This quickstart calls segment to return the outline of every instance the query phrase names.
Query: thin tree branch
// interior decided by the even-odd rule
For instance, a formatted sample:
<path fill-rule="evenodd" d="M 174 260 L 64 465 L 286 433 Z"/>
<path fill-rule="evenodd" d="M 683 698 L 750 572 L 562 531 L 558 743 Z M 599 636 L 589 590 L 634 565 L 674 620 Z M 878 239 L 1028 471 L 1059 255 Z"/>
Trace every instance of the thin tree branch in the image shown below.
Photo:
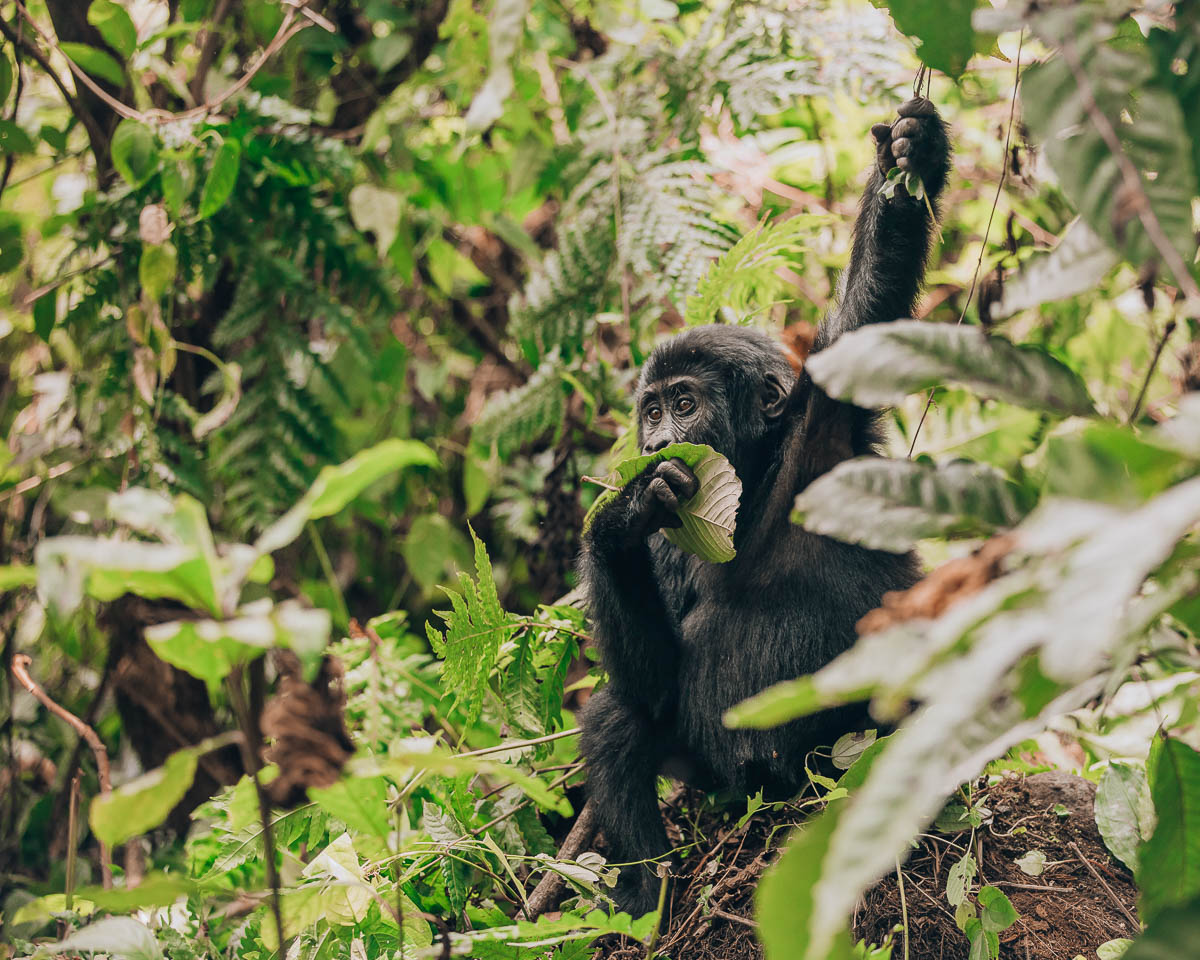
<path fill-rule="evenodd" d="M 14 654 L 11 665 L 13 674 L 26 690 L 54 714 L 69 724 L 88 744 L 96 759 L 101 796 L 108 796 L 111 792 L 110 770 L 106 747 L 94 730 L 73 714 L 55 702 L 28 672 L 33 660 L 27 654 Z M 98 841 L 100 849 L 100 863 L 103 889 L 112 889 L 111 863 L 107 846 L 103 841 Z"/>
<path fill-rule="evenodd" d="M 1088 116 L 1117 162 L 1125 189 L 1136 199 L 1137 214 L 1149 239 L 1178 282 L 1186 297 L 1185 312 L 1188 317 L 1200 317 L 1200 289 L 1178 250 L 1173 246 L 1149 201 L 1139 171 L 1125 152 L 1116 131 L 1108 118 L 1100 109 L 1090 82 L 1085 74 L 1073 40 L 1065 37 L 1061 52 L 1073 74 Z"/>

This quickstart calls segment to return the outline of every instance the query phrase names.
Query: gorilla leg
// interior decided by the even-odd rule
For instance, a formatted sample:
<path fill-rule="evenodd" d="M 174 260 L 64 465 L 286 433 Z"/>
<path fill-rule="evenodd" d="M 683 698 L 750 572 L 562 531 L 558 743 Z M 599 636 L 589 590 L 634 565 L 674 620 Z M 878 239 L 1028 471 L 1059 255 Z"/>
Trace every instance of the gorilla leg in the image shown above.
<path fill-rule="evenodd" d="M 594 695 L 584 707 L 581 749 L 588 762 L 588 796 L 595 809 L 597 825 L 606 838 L 611 863 L 624 865 L 614 896 L 620 908 L 637 917 L 655 908 L 660 884 L 653 865 L 636 862 L 663 855 L 669 847 L 654 787 L 667 747 L 662 731 L 655 729 L 646 713 L 621 701 L 608 688 Z"/>

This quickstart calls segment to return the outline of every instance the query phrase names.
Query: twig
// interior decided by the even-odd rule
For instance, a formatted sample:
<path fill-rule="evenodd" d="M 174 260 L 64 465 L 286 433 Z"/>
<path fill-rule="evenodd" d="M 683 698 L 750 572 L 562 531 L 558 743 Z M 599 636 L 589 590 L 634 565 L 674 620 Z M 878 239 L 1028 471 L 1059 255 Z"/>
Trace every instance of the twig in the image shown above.
<path fill-rule="evenodd" d="M 284 0 L 287 11 L 276 33 L 250 68 L 236 81 L 216 97 L 191 109 L 175 113 L 156 109 L 143 112 L 131 107 L 109 94 L 85 71 L 63 53 L 72 74 L 85 86 L 119 116 L 145 123 L 151 121 L 168 122 L 205 116 L 243 90 L 272 57 L 296 34 L 315 24 L 331 30 L 334 26 L 322 17 L 310 15 L 296 0 Z M 45 44 L 62 54 L 59 44 L 38 25 L 21 0 L 16 0 L 17 9 Z M 55 78 L 69 103 L 73 100 L 39 51 L 34 58 Z M 298 11 L 304 15 L 303 22 L 296 23 Z"/>
<path fill-rule="evenodd" d="M 96 760 L 101 797 L 111 794 L 110 770 L 106 747 L 94 730 L 77 717 L 55 702 L 33 679 L 29 672 L 32 660 L 27 654 L 14 654 L 11 665 L 12 673 L 25 689 L 54 714 L 66 722 L 88 743 Z M 99 844 L 102 885 L 105 890 L 112 888 L 111 864 L 107 845 L 97 838 Z"/>
<path fill-rule="evenodd" d="M 738 915 L 722 909 L 714 909 L 709 916 L 718 917 L 747 926 L 753 929 L 758 929 L 758 923 L 753 920 Z"/>
<path fill-rule="evenodd" d="M 64 902 L 65 908 L 68 912 L 72 911 L 76 876 L 78 833 L 78 819 L 80 795 L 80 774 L 77 770 L 71 778 L 69 794 L 68 817 L 68 844 L 66 854 L 66 863 L 64 893 Z"/>
<path fill-rule="evenodd" d="M 1022 29 L 1015 64 L 1014 86 L 1010 102 L 1010 112 L 1006 134 L 1001 173 L 990 212 L 970 288 L 955 326 L 962 324 L 978 284 L 978 279 L 999 200 L 1006 181 L 1010 163 L 1010 143 L 1015 114 L 1015 106 L 1019 90 L 1021 70 L 1021 58 L 1023 47 L 1024 29 Z M 912 457 L 917 440 L 932 404 L 935 388 L 931 388 L 921 416 L 915 429 L 908 453 L 908 458 Z M 920 76 L 917 82 L 918 87 L 920 82 Z"/>
<path fill-rule="evenodd" d="M 271 903 L 278 940 L 278 956 L 287 957 L 287 945 L 282 915 L 280 885 L 269 799 L 259 776 L 261 768 L 261 729 L 257 717 L 251 716 L 243 688 L 243 668 L 239 667 L 229 676 L 227 684 L 232 705 L 242 730 L 241 750 L 245 767 L 255 786 L 258 802 L 264 849 L 264 863 L 268 884 L 271 889 Z"/>
<path fill-rule="evenodd" d="M 87 130 L 89 141 L 93 144 L 102 143 L 106 140 L 103 131 L 91 113 L 80 106 L 76 98 L 50 64 L 47 58 L 31 41 L 13 31 L 11 27 L 0 16 L 0 33 L 13 44 L 15 48 L 19 47 L 24 49 L 58 88 L 73 115 L 79 119 Z"/>
<path fill-rule="evenodd" d="M 1047 885 L 1038 885 L 1006 881 L 994 881 L 992 885 L 997 886 L 1003 886 L 1031 891 L 1052 892 L 1061 894 L 1074 893 L 1076 888 L 1070 887 L 1059 887 Z"/>
<path fill-rule="evenodd" d="M 14 44 L 14 62 L 16 70 L 16 80 L 15 93 L 9 118 L 10 122 L 16 122 L 24 87 L 24 73 L 20 56 L 21 46 Z M 5 158 L 3 172 L 0 176 L 0 197 L 7 187 L 16 159 L 15 152 L 10 152 Z"/>
<path fill-rule="evenodd" d="M 228 12 L 231 0 L 220 0 L 210 19 L 210 25 L 205 29 L 200 53 L 192 80 L 189 86 L 194 101 L 198 104 L 202 102 L 207 75 L 215 58 L 220 41 L 221 34 L 218 28 Z"/>
<path fill-rule="evenodd" d="M 1168 321 L 1164 327 L 1163 332 L 1156 345 L 1138 394 L 1127 420 L 1128 425 L 1133 425 L 1139 414 L 1151 380 L 1156 369 L 1162 353 L 1167 341 L 1177 328 L 1174 319 Z"/>
<path fill-rule="evenodd" d="M 1185 308 L 1189 316 L 1200 316 L 1200 289 L 1180 254 L 1170 241 L 1150 204 L 1137 168 L 1126 154 L 1111 122 L 1100 109 L 1090 82 L 1084 72 L 1073 40 L 1067 36 L 1063 42 L 1062 53 L 1075 78 L 1076 84 L 1088 115 L 1118 164 L 1125 189 L 1137 198 L 1137 214 L 1148 237 L 1186 295 L 1188 303 Z"/>
<path fill-rule="evenodd" d="M 576 727 L 566 730 L 536 738 L 520 741 L 515 741 L 454 755 L 458 758 L 462 758 L 480 756 L 537 745 L 576 735 L 581 732 L 581 728 Z"/>
<path fill-rule="evenodd" d="M 1138 932 L 1141 928 L 1140 923 L 1128 908 L 1119 898 L 1091 863 L 1086 859 L 1075 841 L 1071 841 L 1069 845 L 1078 859 L 1101 885 L 1115 905 L 1119 908 L 1132 925 L 1133 932 Z"/>
<path fill-rule="evenodd" d="M 560 847 L 556 859 L 560 860 L 575 860 L 591 841 L 596 830 L 595 804 L 587 802 Z M 565 884 L 561 875 L 553 871 L 547 871 L 528 898 L 525 907 L 525 916 L 527 920 L 533 921 L 550 907 L 559 891 Z"/>

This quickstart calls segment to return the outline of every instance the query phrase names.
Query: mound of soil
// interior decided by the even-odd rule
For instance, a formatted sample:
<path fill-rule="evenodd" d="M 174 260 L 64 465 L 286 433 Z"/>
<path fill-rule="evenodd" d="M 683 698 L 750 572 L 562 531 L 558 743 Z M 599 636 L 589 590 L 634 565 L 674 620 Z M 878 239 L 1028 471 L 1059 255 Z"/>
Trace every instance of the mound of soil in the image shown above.
<path fill-rule="evenodd" d="M 975 832 L 975 855 L 981 865 L 976 882 L 998 886 L 1009 898 L 1021 917 L 1001 936 L 1000 960 L 1070 960 L 1078 955 L 1097 960 L 1096 947 L 1110 939 L 1135 936 L 1136 890 L 1128 871 L 1108 854 L 1093 819 L 1094 784 L 1056 770 L 1024 778 L 1006 779 L 984 789 L 983 805 L 992 811 L 991 820 Z M 688 856 L 678 863 L 656 954 L 681 960 L 761 960 L 763 953 L 756 937 L 753 898 L 758 879 L 778 855 L 790 827 L 805 820 L 796 808 L 758 813 L 740 828 L 736 823 L 741 811 L 714 808 L 699 791 L 681 789 L 663 806 L 670 836 L 676 846 L 690 845 Z M 970 948 L 945 897 L 948 870 L 965 853 L 971 834 L 924 834 L 903 870 L 909 926 L 909 960 L 964 960 Z M 866 893 L 854 917 L 854 937 L 882 943 L 901 922 L 902 910 L 896 877 L 892 874 Z M 598 941 L 594 960 L 641 960 L 647 955 L 644 946 L 614 937 Z M 1045 854 L 1044 871 L 1036 877 L 1027 876 L 1015 862 L 1033 849 Z M 896 935 L 893 956 L 903 956 L 900 933 Z"/>
<path fill-rule="evenodd" d="M 1001 935 L 1000 960 L 1068 960 L 1077 956 L 1097 960 L 1096 947 L 1112 938 L 1135 938 L 1136 889 L 1128 870 L 1109 855 L 1094 821 L 1094 783 L 1059 770 L 1023 778 L 1003 780 L 989 788 L 982 802 L 993 814 L 991 821 L 976 831 L 975 855 L 981 869 L 976 881 L 999 887 L 1009 898 L 1021 917 Z M 945 894 L 948 870 L 963 855 L 970 832 L 954 835 L 925 835 L 903 869 L 910 933 L 910 957 L 914 960 L 954 960 L 967 955 L 966 939 L 957 927 Z M 897 880 L 893 874 L 867 893 L 855 920 L 855 936 L 877 943 L 901 920 L 902 912 Z M 1032 850 L 1045 854 L 1045 868 L 1037 878 L 1028 875 L 1015 863 Z"/>

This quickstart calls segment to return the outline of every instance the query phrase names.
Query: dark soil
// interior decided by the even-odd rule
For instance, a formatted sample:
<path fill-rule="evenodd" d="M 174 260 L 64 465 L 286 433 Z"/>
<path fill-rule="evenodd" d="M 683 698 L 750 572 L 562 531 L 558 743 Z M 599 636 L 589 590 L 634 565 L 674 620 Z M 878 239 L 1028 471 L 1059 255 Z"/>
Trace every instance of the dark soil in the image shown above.
<path fill-rule="evenodd" d="M 1001 937 L 1000 960 L 1068 960 L 1077 956 L 1096 960 L 1096 947 L 1111 939 L 1137 935 L 1125 911 L 1136 916 L 1136 889 L 1127 870 L 1110 856 L 1096 827 L 1093 808 L 1095 786 L 1089 781 L 1057 770 L 1020 779 L 1006 779 L 988 789 L 983 804 L 993 812 L 992 821 L 976 831 L 976 858 L 981 862 L 980 881 L 1001 888 L 1021 916 Z M 970 831 L 961 834 L 925 836 L 903 869 L 911 935 L 909 947 L 911 960 L 958 960 L 967 956 L 967 940 L 957 928 L 944 892 L 949 868 L 963 855 Z M 855 936 L 877 942 L 901 920 L 901 904 L 894 874 L 869 891 L 855 921 Z M 1034 849 L 1046 854 L 1045 871 L 1035 878 L 1023 873 L 1015 861 Z M 1102 879 L 1098 879 L 1081 860 L 1086 860 Z"/>
<path fill-rule="evenodd" d="M 1127 914 L 1136 911 L 1136 890 L 1128 871 L 1108 854 L 1096 827 L 1093 812 L 1094 784 L 1084 779 L 1058 771 L 1005 780 L 985 789 L 982 804 L 992 811 L 992 820 L 976 831 L 976 856 L 982 863 L 976 882 L 995 885 L 1006 893 L 1021 917 L 1001 936 L 1001 960 L 1070 960 L 1078 955 L 1096 960 L 1095 947 L 1111 939 L 1136 935 Z M 665 923 L 655 953 L 673 960 L 761 960 L 763 952 L 755 936 L 753 898 L 758 879 L 777 855 L 790 826 L 805 819 L 799 811 L 760 812 L 739 830 L 735 823 L 744 810 L 713 808 L 698 791 L 680 790 L 663 809 L 674 845 L 693 844 L 688 856 L 677 864 Z M 903 870 L 910 932 L 909 960 L 966 960 L 969 946 L 944 895 L 948 870 L 962 856 L 971 835 L 967 833 L 924 835 Z M 866 893 L 854 917 L 854 938 L 881 943 L 902 920 L 896 877 L 892 874 Z M 614 937 L 598 941 L 595 960 L 643 960 L 645 947 Z M 1014 861 L 1035 849 L 1046 855 L 1045 871 L 1035 878 L 1024 874 Z M 903 957 L 902 934 L 896 934 L 894 957 Z M 1094 867 L 1100 881 L 1080 858 Z"/>

